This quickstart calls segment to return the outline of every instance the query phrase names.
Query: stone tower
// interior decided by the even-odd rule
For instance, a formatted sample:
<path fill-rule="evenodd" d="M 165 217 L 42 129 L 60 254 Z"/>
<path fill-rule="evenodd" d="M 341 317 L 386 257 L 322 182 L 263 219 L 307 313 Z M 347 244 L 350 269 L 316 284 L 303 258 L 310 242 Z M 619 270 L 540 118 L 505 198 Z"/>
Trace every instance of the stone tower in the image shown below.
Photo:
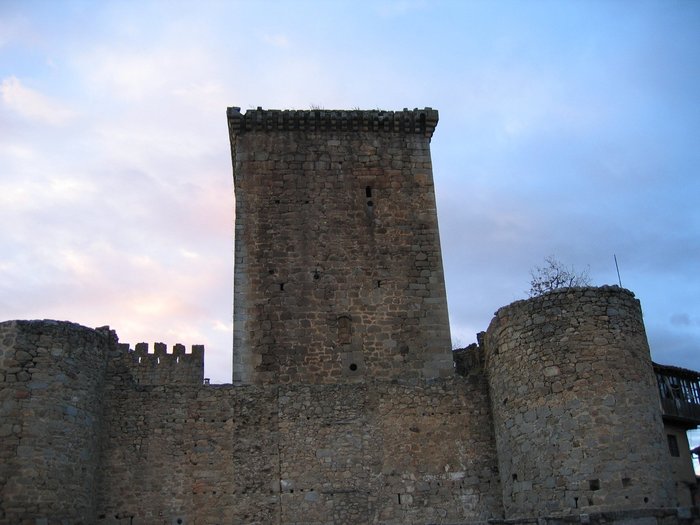
<path fill-rule="evenodd" d="M 0 420 L 2 427 L 0 442 L 0 524 L 35 523 L 93 523 L 96 512 L 96 487 L 101 472 L 99 467 L 100 447 L 96 437 L 101 433 L 103 421 L 102 402 L 108 358 L 113 345 L 108 329 L 92 330 L 72 323 L 49 321 L 10 321 L 0 323 Z M 29 519 L 43 516 L 61 517 L 53 520 Z"/>
<path fill-rule="evenodd" d="M 488 378 L 505 514 L 506 518 L 586 513 L 669 506 L 672 501 L 673 485 L 659 406 L 658 386 L 654 376 L 639 302 L 630 291 L 613 286 L 596 288 L 571 288 L 559 290 L 525 301 L 519 301 L 498 310 L 486 333 L 485 367 Z"/>
<path fill-rule="evenodd" d="M 228 109 L 236 204 L 233 384 L 301 383 L 329 383 L 397 378 L 411 379 L 444 377 L 453 374 L 448 317 L 429 147 L 439 114 L 430 108 L 398 111 L 286 111 L 255 109 L 242 113 L 236 107 Z"/>

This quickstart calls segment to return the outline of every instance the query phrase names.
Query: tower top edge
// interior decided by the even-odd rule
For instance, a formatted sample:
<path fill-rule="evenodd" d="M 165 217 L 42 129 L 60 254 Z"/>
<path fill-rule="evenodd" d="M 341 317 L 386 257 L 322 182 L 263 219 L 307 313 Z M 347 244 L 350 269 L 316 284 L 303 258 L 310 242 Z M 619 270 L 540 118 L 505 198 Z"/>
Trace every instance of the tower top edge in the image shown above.
<path fill-rule="evenodd" d="M 573 303 L 593 302 L 603 298 L 615 296 L 617 301 L 636 301 L 639 305 L 639 301 L 631 290 L 615 285 L 603 285 L 598 286 L 564 287 L 552 290 L 536 296 L 518 300 L 500 308 L 494 313 L 494 319 L 500 317 L 507 317 L 517 311 L 522 311 L 534 307 L 538 308 L 545 307 L 551 307 L 566 302 Z"/>
<path fill-rule="evenodd" d="M 249 132 L 312 131 L 349 131 L 388 132 L 423 135 L 428 138 L 432 137 L 439 118 L 438 111 L 429 107 L 410 110 L 406 108 L 400 111 L 370 110 L 331 110 L 321 109 L 299 110 L 281 110 L 257 108 L 249 109 L 242 113 L 240 107 L 229 107 L 226 112 L 231 135 L 239 135 Z"/>

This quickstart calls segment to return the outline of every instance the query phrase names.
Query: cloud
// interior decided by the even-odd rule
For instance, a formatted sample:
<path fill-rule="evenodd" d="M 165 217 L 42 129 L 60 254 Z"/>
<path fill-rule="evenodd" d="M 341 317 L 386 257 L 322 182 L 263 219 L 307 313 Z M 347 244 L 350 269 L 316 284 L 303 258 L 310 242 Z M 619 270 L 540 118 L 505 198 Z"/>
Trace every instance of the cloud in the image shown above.
<path fill-rule="evenodd" d="M 26 17 L 13 12 L 12 14 L 11 9 L 3 10 L 4 6 L 0 2 L 0 49 L 7 48 L 12 44 L 24 38 L 32 38 L 31 32 L 27 31 L 28 21 Z"/>
<path fill-rule="evenodd" d="M 689 326 L 691 323 L 689 315 L 686 313 L 676 313 L 671 315 L 670 321 L 672 325 L 681 326 Z"/>
<path fill-rule="evenodd" d="M 56 126 L 60 126 L 65 124 L 76 116 L 75 112 L 66 106 L 51 98 L 35 90 L 24 86 L 20 80 L 13 75 L 4 79 L 0 85 L 0 92 L 4 105 L 11 110 L 25 118 Z"/>
<path fill-rule="evenodd" d="M 697 350 L 700 345 L 700 333 L 697 329 L 680 331 L 656 322 L 656 320 L 645 317 L 645 321 L 652 358 L 656 362 L 673 365 L 696 370 L 698 366 Z"/>
<path fill-rule="evenodd" d="M 168 75 L 163 75 L 164 71 L 173 65 L 171 61 L 143 53 L 122 53 L 111 51 L 97 50 L 88 57 L 88 68 L 91 72 L 88 78 L 96 89 L 109 91 L 105 96 L 128 101 L 136 101 L 160 91 L 166 86 Z"/>
<path fill-rule="evenodd" d="M 274 47 L 285 48 L 289 47 L 290 42 L 287 36 L 283 34 L 276 34 L 272 35 L 264 35 L 263 38 L 264 41 Z"/>
<path fill-rule="evenodd" d="M 375 10 L 381 17 L 390 18 L 403 16 L 423 9 L 427 6 L 425 0 L 393 0 L 391 1 L 384 1 L 377 4 Z"/>
<path fill-rule="evenodd" d="M 220 320 L 215 320 L 212 325 L 212 328 L 217 331 L 221 331 L 225 332 L 230 333 L 233 331 L 233 323 L 231 322 L 224 322 Z"/>
<path fill-rule="evenodd" d="M 88 87 L 92 88 L 96 94 L 107 100 L 119 100 L 133 104 L 152 98 L 158 99 L 173 94 L 191 96 L 204 100 L 214 92 L 221 97 L 221 85 L 214 80 L 217 76 L 217 69 L 205 47 L 194 46 L 189 47 L 177 46 L 141 48 L 133 47 L 102 46 L 76 57 L 74 63 Z"/>
<path fill-rule="evenodd" d="M 6 156 L 14 160 L 24 162 L 29 160 L 33 160 L 35 153 L 31 148 L 23 144 L 14 143 L 4 143 L 0 145 L 0 156 Z"/>
<path fill-rule="evenodd" d="M 0 232 L 0 318 L 55 317 L 94 326 L 111 324 L 125 341 L 207 344 L 207 367 L 220 382 L 230 379 L 233 204 L 230 157 L 224 113 L 227 106 L 307 109 L 312 102 L 327 108 L 429 106 L 440 109 L 441 122 L 432 149 L 453 335 L 466 343 L 487 326 L 495 309 L 523 296 L 529 280 L 528 270 L 550 253 L 579 267 L 590 263 L 595 283 L 616 281 L 612 252 L 620 259 L 623 284 L 633 288 L 644 305 L 649 336 L 664 361 L 697 368 L 696 268 L 700 260 L 698 216 L 693 199 L 700 187 L 692 175 L 699 158 L 691 140 L 697 136 L 697 50 L 685 44 L 696 38 L 692 16 L 658 17 L 658 6 L 621 18 L 622 8 L 503 9 L 500 5 L 383 0 L 370 4 L 312 3 L 315 17 L 292 5 L 271 11 L 259 3 L 148 4 L 137 10 L 123 3 L 100 2 L 72 11 L 42 3 L 16 3 L 25 16 L 0 17 L 0 45 L 3 71 L 0 86 L 0 221 L 9 226 Z M 658 31 L 633 31 L 634 20 L 649 21 Z M 231 20 L 261 20 L 266 26 L 241 23 L 232 31 Z M 76 118 L 80 119 L 57 134 L 55 127 Z"/>

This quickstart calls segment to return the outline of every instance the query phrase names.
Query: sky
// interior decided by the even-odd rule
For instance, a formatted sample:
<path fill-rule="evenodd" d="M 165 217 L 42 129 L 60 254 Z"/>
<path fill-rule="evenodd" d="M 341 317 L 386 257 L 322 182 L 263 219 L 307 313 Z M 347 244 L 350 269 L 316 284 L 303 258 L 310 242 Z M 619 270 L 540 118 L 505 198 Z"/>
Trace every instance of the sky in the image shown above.
<path fill-rule="evenodd" d="M 437 108 L 441 116 L 431 146 L 453 345 L 469 345 L 500 307 L 527 296 L 531 270 L 551 255 L 578 270 L 589 269 L 592 285 L 617 284 L 616 255 L 622 284 L 641 300 L 653 359 L 662 363 L 700 370 L 700 176 L 700 2 L 691 1 L 362 1 L 74 1 L 0 0 L 0 320 L 49 318 L 115 328 L 122 342 L 205 344 L 205 376 L 215 383 L 230 382 L 232 333 L 233 189 L 226 107 L 281 109 L 370 109 Z"/>

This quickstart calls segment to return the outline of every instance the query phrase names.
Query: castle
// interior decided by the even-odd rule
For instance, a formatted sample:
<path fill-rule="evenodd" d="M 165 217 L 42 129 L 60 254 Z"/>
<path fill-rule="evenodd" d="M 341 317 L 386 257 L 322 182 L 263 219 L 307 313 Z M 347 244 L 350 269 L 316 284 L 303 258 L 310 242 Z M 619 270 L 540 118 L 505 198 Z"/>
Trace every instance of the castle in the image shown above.
<path fill-rule="evenodd" d="M 370 111 L 280 111 L 257 109 L 242 113 L 235 107 L 228 110 L 236 203 L 233 384 L 209 385 L 203 378 L 203 348 L 128 346 L 108 327 L 93 329 L 58 321 L 8 321 L 0 324 L 0 525 L 76 524 L 135 525 L 313 524 L 622 523 L 667 524 L 700 523 L 691 492 L 695 482 L 679 483 L 690 467 L 684 431 L 700 422 L 699 374 L 651 364 L 639 301 L 629 291 L 616 287 L 562 289 L 501 308 L 474 346 L 452 353 L 429 146 L 439 117 L 436 110 Z M 669 453 L 673 434 L 679 454 Z"/>

